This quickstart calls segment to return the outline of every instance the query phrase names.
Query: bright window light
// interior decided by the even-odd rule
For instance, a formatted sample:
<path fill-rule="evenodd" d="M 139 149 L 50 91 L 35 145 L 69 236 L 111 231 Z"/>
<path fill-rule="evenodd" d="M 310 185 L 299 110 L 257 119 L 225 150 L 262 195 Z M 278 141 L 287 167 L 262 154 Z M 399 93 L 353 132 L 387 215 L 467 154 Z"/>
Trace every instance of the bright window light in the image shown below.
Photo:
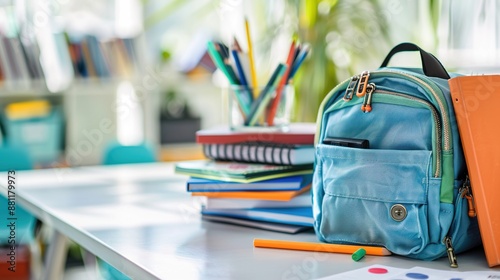
<path fill-rule="evenodd" d="M 142 21 L 143 23 L 142 12 L 142 5 L 139 0 L 121 0 L 115 2 L 115 29 L 117 37 L 123 37 L 127 38 L 136 36 L 142 32 L 143 28 Z"/>
<path fill-rule="evenodd" d="M 142 108 L 133 86 L 129 81 L 124 81 L 119 84 L 116 92 L 117 98 L 116 112 L 117 126 L 117 139 L 120 144 L 125 145 L 136 145 L 141 144 L 144 140 L 144 124 Z"/>

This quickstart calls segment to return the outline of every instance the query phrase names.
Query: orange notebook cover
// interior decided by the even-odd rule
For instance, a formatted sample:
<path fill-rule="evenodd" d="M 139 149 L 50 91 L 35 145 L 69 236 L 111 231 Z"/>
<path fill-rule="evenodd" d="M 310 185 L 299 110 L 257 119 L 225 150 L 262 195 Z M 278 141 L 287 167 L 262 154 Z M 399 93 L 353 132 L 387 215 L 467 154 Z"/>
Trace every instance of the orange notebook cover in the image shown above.
<path fill-rule="evenodd" d="M 500 131 L 498 123 L 499 119 L 498 115 L 500 100 L 500 75 L 487 75 L 483 76 L 466 76 L 453 78 L 449 80 L 452 99 L 468 169 L 483 245 L 488 265 L 492 267 L 500 264 Z"/>

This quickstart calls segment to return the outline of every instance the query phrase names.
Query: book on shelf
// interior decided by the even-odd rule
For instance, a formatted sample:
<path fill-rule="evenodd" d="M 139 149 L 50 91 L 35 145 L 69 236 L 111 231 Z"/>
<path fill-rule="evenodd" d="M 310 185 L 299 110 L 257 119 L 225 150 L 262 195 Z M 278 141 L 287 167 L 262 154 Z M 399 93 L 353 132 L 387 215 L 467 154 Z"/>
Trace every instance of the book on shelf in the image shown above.
<path fill-rule="evenodd" d="M 202 215 L 213 215 L 227 217 L 246 219 L 260 221 L 279 223 L 296 225 L 307 226 L 313 226 L 312 207 L 291 207 L 287 208 L 262 208 L 240 209 L 202 209 Z"/>
<path fill-rule="evenodd" d="M 454 108 L 469 175 L 473 199 L 477 216 L 480 233 L 488 265 L 491 267 L 500 265 L 500 205 L 499 201 L 500 195 L 500 147 L 497 142 L 500 137 L 500 131 L 496 129 L 494 124 L 487 121 L 497 119 L 497 106 L 500 101 L 500 75 L 483 75 L 481 76 L 466 76 L 456 77 L 449 80 L 450 89 Z"/>
<path fill-rule="evenodd" d="M 36 42 L 27 38 L 20 40 L 20 46 L 26 62 L 31 79 L 38 80 L 44 79 L 44 74 L 39 60 L 40 56 L 40 51 L 38 46 Z"/>
<path fill-rule="evenodd" d="M 23 47 L 19 37 L 7 37 L 0 34 L 0 64 L 4 80 L 8 86 L 29 86 L 31 79 L 38 78 L 31 75 L 28 65 L 29 63 L 26 51 Z"/>
<path fill-rule="evenodd" d="M 314 152 L 315 150 L 313 145 L 299 145 L 257 142 L 246 142 L 244 143 L 218 144 L 203 144 L 203 152 L 206 157 L 217 160 L 222 160 L 244 162 L 250 162 L 271 164 L 284 165 L 289 165 L 312 164 L 314 161 Z"/>
<path fill-rule="evenodd" d="M 280 165 L 275 165 L 252 163 L 227 162 L 210 160 L 198 160 L 196 161 L 188 161 L 177 163 L 175 166 L 175 172 L 179 174 L 189 175 L 189 176 L 223 181 L 234 182 L 247 183 L 291 176 L 308 174 L 312 173 L 313 164 L 288 166 Z"/>
<path fill-rule="evenodd" d="M 231 217 L 203 214 L 202 219 L 207 221 L 223 223 L 249 227 L 254 228 L 261 229 L 278 232 L 285 233 L 293 234 L 308 230 L 312 228 L 311 226 L 304 226 L 298 225 L 277 223 L 260 221 L 245 219 Z"/>
<path fill-rule="evenodd" d="M 262 200 L 285 201 L 289 201 L 295 197 L 304 193 L 308 193 L 311 187 L 311 183 L 305 187 L 299 190 L 291 191 L 246 191 L 220 192 L 192 192 L 191 195 L 194 196 L 203 196 L 209 198 L 215 198 L 238 199 L 255 199 Z"/>
<path fill-rule="evenodd" d="M 314 138 L 316 131 L 316 123 L 291 123 L 286 131 L 270 131 L 254 129 L 256 130 L 241 130 L 243 131 L 232 130 L 228 127 L 218 127 L 210 129 L 199 130 L 196 134 L 196 142 L 200 144 L 223 144 L 247 142 L 259 142 L 284 144 L 307 145 L 314 145 Z"/>
<path fill-rule="evenodd" d="M 22 91 L 29 88 L 33 80 L 42 80 L 44 75 L 40 61 L 40 50 L 37 41 L 37 36 L 33 36 L 32 32 L 24 28 L 20 28 L 13 20 L 9 20 L 15 16 L 14 10 L 9 9 L 1 11 L 4 13 L 0 13 L 0 20 L 2 23 L 3 31 L 0 35 L 0 80 L 6 88 Z"/>
<path fill-rule="evenodd" d="M 312 174 L 306 174 L 273 179 L 249 183 L 244 183 L 230 182 L 200 178 L 190 177 L 187 182 L 187 192 L 216 192 L 239 191 L 278 190 L 299 190 L 311 183 L 312 179 Z"/>
<path fill-rule="evenodd" d="M 276 208 L 299 207 L 312 207 L 311 195 L 307 192 L 294 197 L 288 201 L 265 200 L 259 199 L 237 199 L 219 198 L 207 197 L 205 204 L 205 209 L 237 209 L 260 208 Z"/>
<path fill-rule="evenodd" d="M 67 35 L 66 36 L 66 42 L 75 76 L 83 78 L 91 77 L 96 78 L 121 77 L 130 77 L 139 71 L 137 68 L 139 63 L 137 62 L 138 56 L 136 46 L 136 39 L 132 38 L 113 38 L 105 40 L 99 40 L 95 35 L 77 36 Z"/>

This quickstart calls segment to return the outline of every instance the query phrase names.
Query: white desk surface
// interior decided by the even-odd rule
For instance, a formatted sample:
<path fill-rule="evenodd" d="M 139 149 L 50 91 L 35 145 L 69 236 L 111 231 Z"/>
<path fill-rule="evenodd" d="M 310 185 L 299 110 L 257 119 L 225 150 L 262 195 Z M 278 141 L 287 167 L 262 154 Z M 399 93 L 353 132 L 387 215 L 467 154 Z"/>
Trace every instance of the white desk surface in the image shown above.
<path fill-rule="evenodd" d="M 413 260 L 398 256 L 384 257 L 367 256 L 359 262 L 353 262 L 349 254 L 334 254 L 257 248 L 253 248 L 253 238 L 261 238 L 306 241 L 317 241 L 313 232 L 292 235 L 212 222 L 202 221 L 200 217 L 200 198 L 193 198 L 185 190 L 186 176 L 174 175 L 172 164 L 164 163 L 86 167 L 70 169 L 49 169 L 17 172 L 17 202 L 46 223 L 99 257 L 136 279 L 313 279 L 376 264 L 405 268 L 418 266 L 451 271 L 446 258 L 431 262 Z M 458 256 L 459 271 L 488 270 L 483 251 L 479 249 Z M 0 173 L 0 184 L 4 196 L 7 179 L 6 173 Z"/>

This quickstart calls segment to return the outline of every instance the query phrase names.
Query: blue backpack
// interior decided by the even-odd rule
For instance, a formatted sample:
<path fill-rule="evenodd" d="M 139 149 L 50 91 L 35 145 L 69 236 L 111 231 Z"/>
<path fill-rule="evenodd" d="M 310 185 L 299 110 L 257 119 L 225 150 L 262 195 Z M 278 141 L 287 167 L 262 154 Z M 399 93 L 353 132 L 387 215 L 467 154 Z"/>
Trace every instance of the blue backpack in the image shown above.
<path fill-rule="evenodd" d="M 339 84 L 324 98 L 319 110 L 315 143 L 316 149 L 312 192 L 314 225 L 317 236 L 322 242 L 333 243 L 383 246 L 393 253 L 418 259 L 431 260 L 448 255 L 451 266 L 457 267 L 455 254 L 467 250 L 480 244 L 480 236 L 473 207 L 471 191 L 466 176 L 466 167 L 448 86 L 449 74 L 435 57 L 411 43 L 402 43 L 392 49 L 378 70 L 371 72 L 366 71 Z M 419 51 L 424 69 L 414 69 L 387 67 L 389 61 L 394 54 L 404 51 Z"/>

